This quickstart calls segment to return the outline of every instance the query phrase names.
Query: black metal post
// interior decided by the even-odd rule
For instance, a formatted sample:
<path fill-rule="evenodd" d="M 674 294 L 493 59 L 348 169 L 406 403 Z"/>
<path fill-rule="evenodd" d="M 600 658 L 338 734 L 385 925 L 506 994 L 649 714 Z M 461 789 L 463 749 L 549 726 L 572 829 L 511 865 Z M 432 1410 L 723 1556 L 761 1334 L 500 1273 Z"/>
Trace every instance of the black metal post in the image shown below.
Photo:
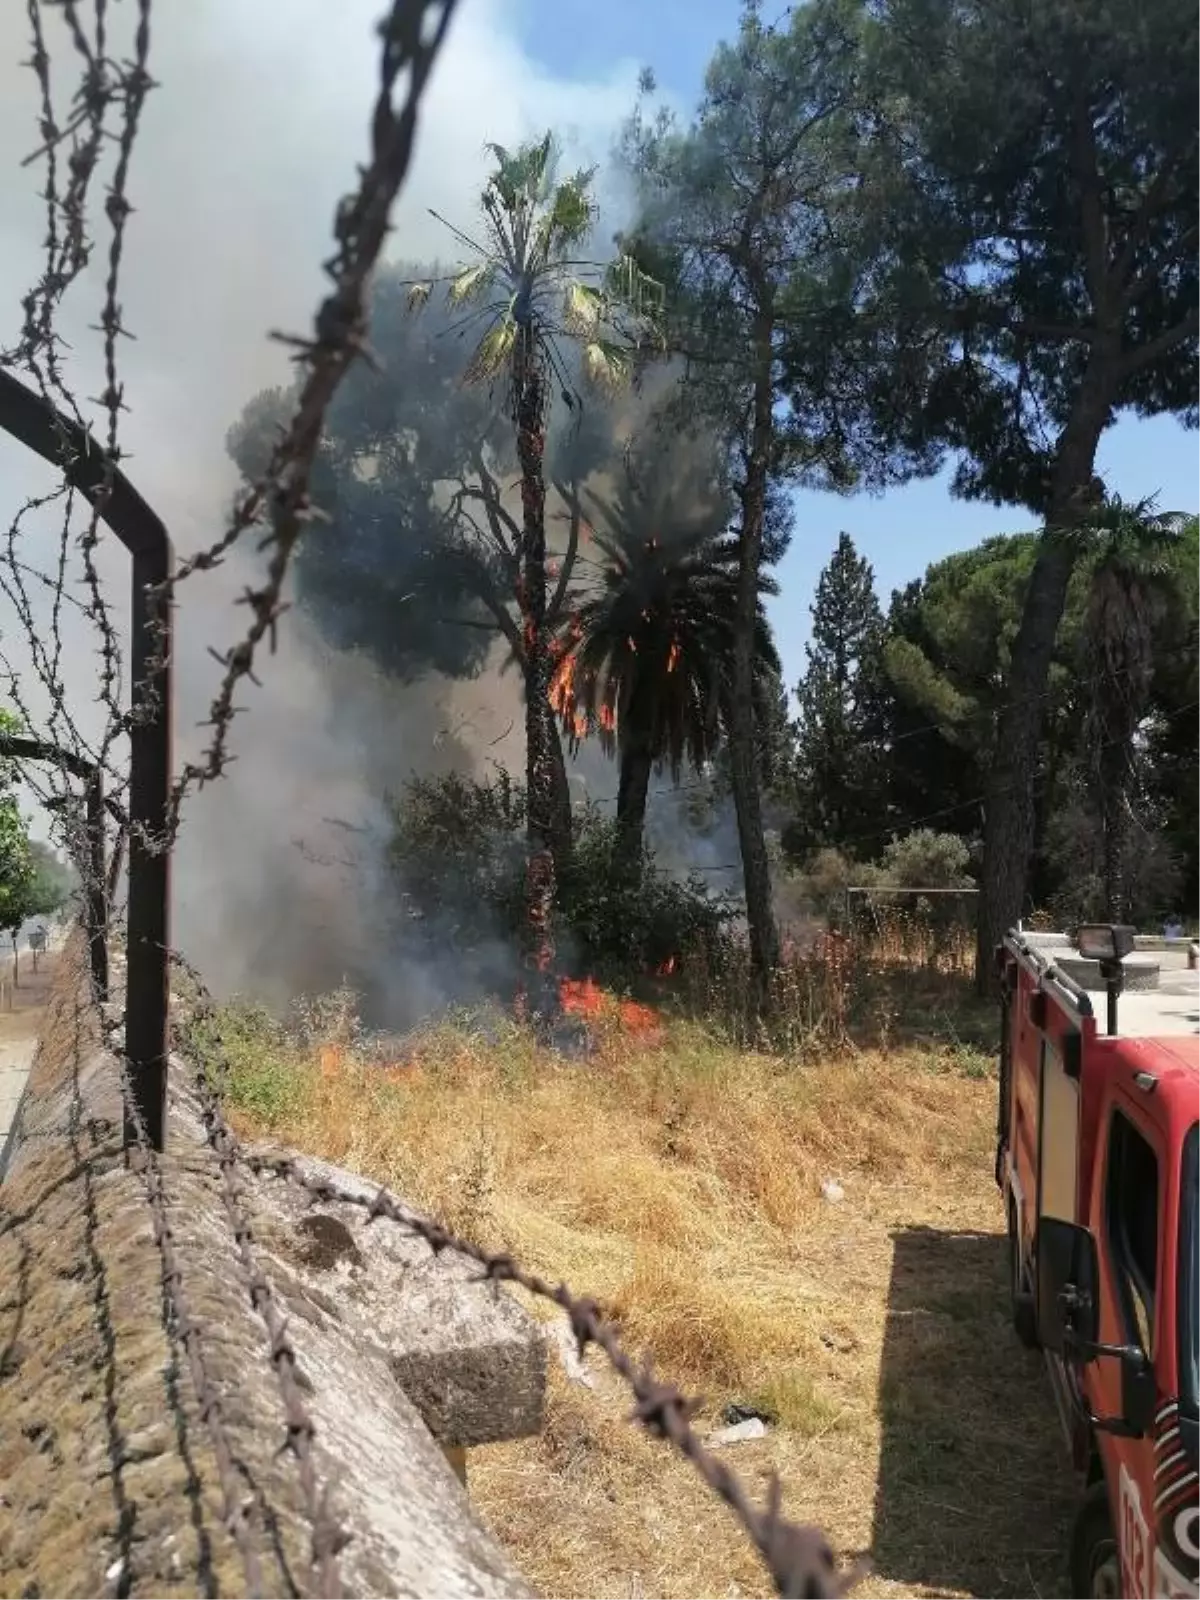
<path fill-rule="evenodd" d="M 1100 972 L 1106 986 L 1106 1026 L 1108 1036 L 1115 1036 L 1118 1031 L 1118 1003 L 1124 987 L 1124 968 L 1121 960 L 1101 960 L 1099 964 Z"/>
<path fill-rule="evenodd" d="M 86 822 L 89 862 L 89 880 L 86 887 L 86 915 L 92 982 L 97 999 L 102 1005 L 109 997 L 107 873 L 105 855 L 105 814 L 102 770 L 95 766 L 88 780 L 86 790 Z"/>
<path fill-rule="evenodd" d="M 126 1047 L 134 1099 L 140 1111 L 148 1139 L 156 1150 L 164 1149 L 166 1123 L 170 929 L 169 924 L 170 855 L 165 838 L 170 795 L 171 705 L 170 615 L 160 587 L 172 576 L 172 550 L 165 538 L 157 548 L 134 554 L 132 608 L 133 663 L 128 858 Z M 126 1144 L 132 1143 L 133 1129 L 126 1129 Z"/>
<path fill-rule="evenodd" d="M 128 902 L 128 962 L 126 992 L 126 1050 L 134 1100 L 152 1144 L 161 1151 L 164 1142 L 168 1037 L 170 856 L 164 836 L 171 771 L 171 692 L 172 616 L 169 603 L 151 601 L 146 589 L 170 578 L 174 556 L 165 526 L 119 469 L 106 474 L 102 452 L 86 431 L 0 368 L 0 428 L 57 468 L 92 505 L 133 557 L 133 715 L 131 719 Z M 127 1148 L 136 1138 L 128 1117 L 124 1131 Z"/>

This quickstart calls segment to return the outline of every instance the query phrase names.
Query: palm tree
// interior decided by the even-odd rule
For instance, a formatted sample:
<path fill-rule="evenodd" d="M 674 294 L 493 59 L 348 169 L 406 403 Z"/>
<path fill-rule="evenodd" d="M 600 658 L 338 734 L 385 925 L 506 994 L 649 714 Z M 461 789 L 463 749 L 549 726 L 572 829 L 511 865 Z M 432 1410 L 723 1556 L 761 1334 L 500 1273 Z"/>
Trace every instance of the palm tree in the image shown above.
<path fill-rule="evenodd" d="M 1094 551 L 1084 636 L 1085 668 L 1089 697 L 1086 743 L 1091 783 L 1102 832 L 1105 915 L 1109 921 L 1120 922 L 1127 912 L 1127 844 L 1130 821 L 1137 734 L 1146 712 L 1154 668 L 1154 628 L 1164 600 L 1171 553 L 1183 533 L 1187 518 L 1179 513 L 1157 513 L 1153 499 L 1129 505 L 1113 495 L 1090 520 L 1084 534 Z"/>
<path fill-rule="evenodd" d="M 552 911 L 555 892 L 553 849 L 555 777 L 553 717 L 548 699 L 551 673 L 544 472 L 546 417 L 555 387 L 572 410 L 581 406 L 560 348 L 565 340 L 575 342 L 584 380 L 603 391 L 617 388 L 632 377 L 637 351 L 653 338 L 662 290 L 626 257 L 604 269 L 579 259 L 596 219 L 590 191 L 595 169 L 584 169 L 556 182 L 551 134 L 512 153 L 495 143 L 488 147 L 496 163 L 482 193 L 483 241 L 447 224 L 476 259 L 448 280 L 447 300 L 465 311 L 458 332 L 483 325 L 465 374 L 468 382 L 506 382 L 508 410 L 515 426 L 521 486 L 522 516 L 517 596 L 521 627 L 527 740 L 528 842 L 527 895 L 530 964 L 538 977 L 532 1003 L 535 1016 L 554 1009 Z M 413 284 L 409 302 L 415 309 L 429 300 L 431 284 Z"/>
<path fill-rule="evenodd" d="M 646 482 L 628 464 L 614 501 L 590 495 L 607 527 L 593 537 L 605 560 L 599 591 L 583 598 L 561 639 L 550 699 L 573 743 L 595 731 L 604 750 L 619 757 L 615 870 L 635 874 L 640 863 L 650 776 L 655 767 L 667 767 L 677 783 L 686 763 L 699 773 L 712 760 L 728 726 L 733 675 L 739 554 L 737 537 L 727 533 L 728 509 L 717 493 L 688 489 L 688 506 L 680 489 L 660 469 Z M 781 669 L 760 597 L 777 591 L 773 579 L 761 575 L 755 646 L 756 684 L 764 713 Z"/>

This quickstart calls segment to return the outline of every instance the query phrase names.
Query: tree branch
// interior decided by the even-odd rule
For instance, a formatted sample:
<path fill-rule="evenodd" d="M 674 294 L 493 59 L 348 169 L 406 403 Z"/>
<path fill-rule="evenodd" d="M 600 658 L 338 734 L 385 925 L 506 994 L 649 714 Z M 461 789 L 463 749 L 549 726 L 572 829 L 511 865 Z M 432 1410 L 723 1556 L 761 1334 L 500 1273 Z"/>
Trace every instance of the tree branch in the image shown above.
<path fill-rule="evenodd" d="M 1151 365 L 1180 343 L 1200 332 L 1200 314 L 1194 307 L 1184 318 L 1147 343 L 1126 352 L 1119 368 L 1119 375 L 1122 381 Z"/>
<path fill-rule="evenodd" d="M 1118 290 L 1124 296 L 1129 287 L 1137 249 L 1147 241 L 1152 220 L 1163 210 L 1170 180 L 1181 163 L 1189 158 L 1195 149 L 1198 135 L 1194 132 L 1166 155 L 1140 203 L 1114 269 L 1114 277 Z"/>
<path fill-rule="evenodd" d="M 1110 311 L 1110 292 L 1107 229 L 1094 129 L 1086 97 L 1080 94 L 1076 104 L 1072 150 L 1072 166 L 1080 191 L 1080 215 L 1084 254 L 1084 273 L 1095 316 L 1100 323 L 1107 325 Z"/>

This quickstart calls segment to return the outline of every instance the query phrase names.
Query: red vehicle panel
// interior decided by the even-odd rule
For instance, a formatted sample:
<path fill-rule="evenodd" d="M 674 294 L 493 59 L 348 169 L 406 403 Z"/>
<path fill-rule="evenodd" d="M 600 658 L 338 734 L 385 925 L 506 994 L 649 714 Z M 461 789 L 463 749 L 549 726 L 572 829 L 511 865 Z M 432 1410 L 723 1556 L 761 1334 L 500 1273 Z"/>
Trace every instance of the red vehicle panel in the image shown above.
<path fill-rule="evenodd" d="M 1200 1095 L 1200 1033 L 1139 1037 L 1099 1032 L 1090 997 L 1058 965 L 1070 951 L 1064 938 L 1046 947 L 1019 933 L 1010 935 L 999 953 L 1004 995 L 996 1173 L 1008 1214 L 1014 1324 L 1024 1343 L 1045 1348 L 1062 1420 L 1086 1488 L 1071 1550 L 1072 1594 L 1196 1595 L 1200 1517 L 1197 1469 L 1197 1114 Z"/>

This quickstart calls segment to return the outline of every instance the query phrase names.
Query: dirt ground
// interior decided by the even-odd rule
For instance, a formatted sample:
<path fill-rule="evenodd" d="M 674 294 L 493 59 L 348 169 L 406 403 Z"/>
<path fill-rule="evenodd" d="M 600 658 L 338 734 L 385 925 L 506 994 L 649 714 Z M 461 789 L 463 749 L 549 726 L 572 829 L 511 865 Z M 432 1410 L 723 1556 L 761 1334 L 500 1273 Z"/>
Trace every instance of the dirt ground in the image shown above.
<path fill-rule="evenodd" d="M 790 1259 L 793 1303 L 825 1351 L 815 1362 L 780 1362 L 779 1384 L 809 1385 L 815 1418 L 771 1429 L 763 1440 L 726 1447 L 725 1456 L 747 1480 L 764 1488 L 771 1471 L 780 1474 L 789 1516 L 821 1525 L 846 1563 L 865 1558 L 869 1568 L 856 1596 L 1067 1596 L 1065 1558 L 1074 1491 L 1041 1361 L 1020 1350 L 1006 1318 L 1005 1241 L 988 1195 L 937 1198 L 898 1184 L 848 1187 L 846 1201 L 807 1228 Z M 618 1596 L 768 1594 L 761 1571 L 731 1519 L 695 1481 L 688 1466 L 628 1428 L 626 1398 L 593 1361 L 596 1389 L 590 1392 L 554 1374 L 549 1426 L 542 1438 L 474 1453 L 471 1465 L 471 1493 L 542 1593 Z"/>
<path fill-rule="evenodd" d="M 12 1043 L 24 1043 L 35 1037 L 40 1017 L 46 1003 L 53 974 L 56 957 L 52 952 L 39 957 L 38 970 L 34 971 L 32 956 L 27 950 L 21 952 L 18 985 L 9 991 L 7 984 L 12 974 L 11 953 L 0 949 L 0 985 L 4 989 L 0 1001 L 0 1047 Z M 7 1008 L 8 995 L 11 991 L 12 1009 Z"/>
<path fill-rule="evenodd" d="M 1075 1490 L 1042 1363 L 1020 1349 L 1008 1320 L 1003 1217 L 992 1174 L 996 1088 L 988 1056 L 963 1049 L 856 1053 L 812 1064 L 738 1051 L 681 1027 L 649 1045 L 613 1036 L 586 1066 L 565 1066 L 513 1035 L 443 1028 L 391 1063 L 289 1042 L 251 1017 L 230 1026 L 233 1102 L 245 1131 L 269 1133 L 379 1179 L 471 1235 L 596 1298 L 618 1319 L 630 1350 L 652 1354 L 656 1372 L 705 1399 L 696 1427 L 710 1434 L 729 1404 L 752 1405 L 772 1418 L 764 1439 L 722 1447 L 730 1464 L 758 1491 L 778 1471 L 788 1516 L 822 1526 L 843 1561 L 868 1560 L 860 1596 L 1066 1595 L 1066 1546 Z M 744 1534 L 684 1461 L 629 1423 L 629 1400 L 610 1373 L 590 1361 L 591 1388 L 569 1380 L 555 1353 L 546 1428 L 539 1438 L 471 1452 L 471 1497 L 541 1594 L 617 1597 L 770 1594 L 769 1581 Z M 822 1198 L 825 1179 L 837 1179 L 843 1198 Z"/>

